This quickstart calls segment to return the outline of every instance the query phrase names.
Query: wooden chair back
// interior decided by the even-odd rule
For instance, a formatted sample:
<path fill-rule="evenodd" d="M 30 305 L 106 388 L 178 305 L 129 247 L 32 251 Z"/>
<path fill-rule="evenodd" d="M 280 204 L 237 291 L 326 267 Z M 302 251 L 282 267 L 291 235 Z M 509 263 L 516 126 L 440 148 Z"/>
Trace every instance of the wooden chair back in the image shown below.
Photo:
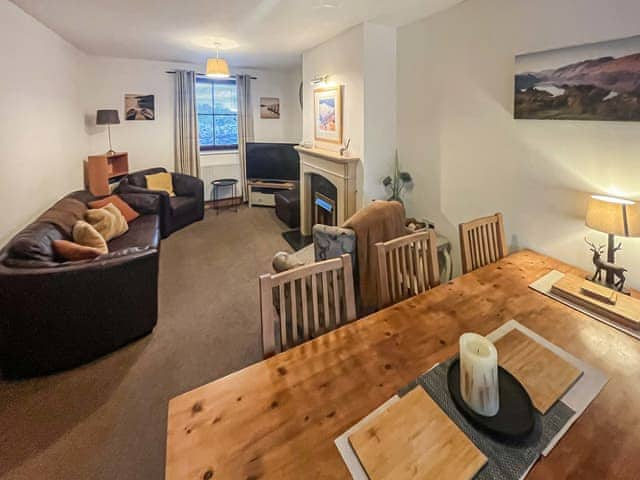
<path fill-rule="evenodd" d="M 505 257 L 508 253 L 508 249 L 505 238 L 503 217 L 501 213 L 496 213 L 495 215 L 477 219 L 459 225 L 460 243 L 463 273 L 467 273 L 479 268 L 495 262 Z"/>
<path fill-rule="evenodd" d="M 378 266 L 379 307 L 383 308 L 415 295 L 422 293 L 440 284 L 437 254 L 437 238 L 434 230 L 430 229 L 426 231 L 401 237 L 382 243 L 376 243 Z"/>
<path fill-rule="evenodd" d="M 318 336 L 356 318 L 352 263 L 350 255 L 345 254 L 340 257 L 303 266 L 277 274 L 266 274 L 259 277 L 260 290 L 262 337 L 263 354 L 265 358 Z"/>

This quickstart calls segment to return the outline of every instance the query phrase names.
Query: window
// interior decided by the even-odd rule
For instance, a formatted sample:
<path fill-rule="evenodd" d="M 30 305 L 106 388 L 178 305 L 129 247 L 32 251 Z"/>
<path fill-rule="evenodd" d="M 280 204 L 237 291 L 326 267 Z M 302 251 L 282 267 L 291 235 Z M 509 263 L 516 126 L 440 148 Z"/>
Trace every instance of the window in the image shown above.
<path fill-rule="evenodd" d="M 236 149 L 238 141 L 237 120 L 237 98 L 236 83 L 234 79 L 217 80 L 206 78 L 196 78 L 196 106 L 199 124 L 200 151 Z"/>

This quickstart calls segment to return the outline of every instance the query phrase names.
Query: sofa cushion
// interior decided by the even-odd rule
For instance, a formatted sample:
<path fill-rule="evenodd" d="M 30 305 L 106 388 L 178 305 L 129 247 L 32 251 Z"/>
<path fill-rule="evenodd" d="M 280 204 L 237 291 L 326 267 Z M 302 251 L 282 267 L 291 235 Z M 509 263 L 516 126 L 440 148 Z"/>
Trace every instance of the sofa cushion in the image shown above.
<path fill-rule="evenodd" d="M 85 220 L 97 230 L 107 242 L 127 232 L 129 227 L 124 217 L 118 208 L 116 208 L 113 204 L 109 203 L 105 207 L 96 209 L 89 209 L 85 214 Z"/>
<path fill-rule="evenodd" d="M 40 216 L 37 221 L 49 223 L 54 225 L 60 229 L 66 236 L 71 237 L 73 227 L 78 220 L 82 220 L 87 209 L 86 205 L 78 199 L 66 197 L 57 202 L 49 209 Z"/>
<path fill-rule="evenodd" d="M 129 226 L 129 230 L 126 234 L 112 240 L 108 244 L 109 250 L 112 252 L 119 250 L 135 247 L 143 247 L 158 248 L 159 244 L 159 217 L 156 215 L 142 215 L 134 222 Z"/>
<path fill-rule="evenodd" d="M 128 224 L 137 218 L 141 215 L 136 211 L 125 201 L 117 195 L 111 195 L 102 199 L 93 201 L 88 204 L 91 209 L 97 209 L 102 208 L 110 203 L 114 205 L 121 212 L 125 219 Z"/>
<path fill-rule="evenodd" d="M 62 260 L 75 261 L 91 259 L 95 258 L 103 254 L 100 250 L 73 242 L 66 240 L 55 240 L 52 242 L 53 248 L 56 253 Z"/>
<path fill-rule="evenodd" d="M 65 238 L 64 234 L 53 224 L 45 222 L 36 222 L 31 224 L 21 231 L 10 241 L 8 249 L 9 257 L 29 260 L 33 260 L 47 262 L 54 261 L 55 254 L 52 244 L 53 240 L 60 240 Z"/>
<path fill-rule="evenodd" d="M 197 200 L 193 197 L 171 197 L 170 200 L 171 211 L 173 216 L 179 216 L 190 211 L 195 208 Z"/>
<path fill-rule="evenodd" d="M 73 232 L 73 238 L 76 243 L 86 246 L 98 249 L 101 253 L 105 254 L 108 253 L 107 243 L 101 234 L 90 224 L 81 220 L 74 225 Z"/>

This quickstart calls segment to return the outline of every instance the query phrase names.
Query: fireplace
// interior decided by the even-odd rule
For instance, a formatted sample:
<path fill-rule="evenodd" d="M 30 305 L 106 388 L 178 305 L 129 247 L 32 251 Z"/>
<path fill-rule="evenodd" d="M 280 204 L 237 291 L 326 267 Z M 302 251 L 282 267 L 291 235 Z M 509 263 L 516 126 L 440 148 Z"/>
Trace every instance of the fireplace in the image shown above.
<path fill-rule="evenodd" d="M 321 175 L 313 173 L 311 175 L 311 198 L 312 226 L 318 224 L 333 226 L 337 226 L 337 188 L 327 179 Z"/>
<path fill-rule="evenodd" d="M 338 153 L 319 149 L 295 146 L 300 155 L 300 198 L 301 234 L 307 236 L 311 235 L 312 226 L 319 223 L 330 225 L 342 225 L 356 210 L 357 199 L 356 178 L 356 170 L 360 159 L 354 156 L 344 157 Z"/>

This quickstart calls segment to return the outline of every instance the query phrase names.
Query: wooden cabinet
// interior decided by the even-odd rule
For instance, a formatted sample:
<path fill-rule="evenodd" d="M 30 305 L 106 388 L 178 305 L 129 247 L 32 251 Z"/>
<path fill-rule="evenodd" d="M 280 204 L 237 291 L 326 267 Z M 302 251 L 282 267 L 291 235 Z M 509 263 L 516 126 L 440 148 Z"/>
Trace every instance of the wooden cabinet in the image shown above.
<path fill-rule="evenodd" d="M 85 186 L 93 195 L 100 196 L 111 194 L 109 185 L 110 181 L 129 173 L 128 159 L 128 152 L 117 152 L 113 154 L 90 155 L 85 163 Z"/>

